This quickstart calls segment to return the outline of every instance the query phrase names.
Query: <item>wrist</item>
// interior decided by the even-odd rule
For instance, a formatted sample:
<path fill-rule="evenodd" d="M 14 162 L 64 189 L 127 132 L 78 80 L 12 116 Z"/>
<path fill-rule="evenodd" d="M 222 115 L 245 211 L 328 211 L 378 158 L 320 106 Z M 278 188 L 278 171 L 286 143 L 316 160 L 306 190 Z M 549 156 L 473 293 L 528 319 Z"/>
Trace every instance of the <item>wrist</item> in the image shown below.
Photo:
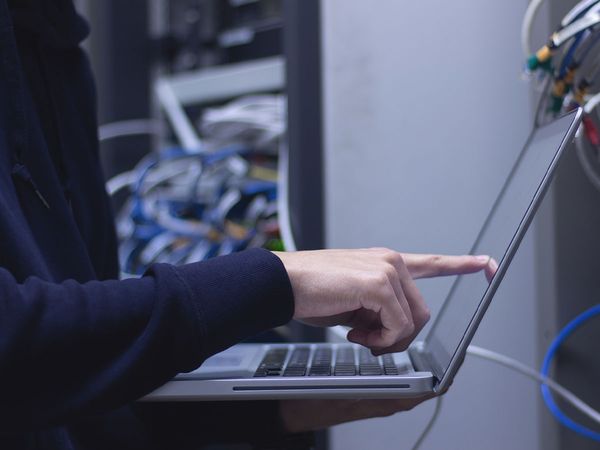
<path fill-rule="evenodd" d="M 300 296 L 299 295 L 299 272 L 297 268 L 294 263 L 294 256 L 297 252 L 273 251 L 272 253 L 280 260 L 287 274 L 291 288 L 293 297 L 294 309 L 293 317 L 298 319 L 298 314 L 299 310 L 298 305 Z"/>

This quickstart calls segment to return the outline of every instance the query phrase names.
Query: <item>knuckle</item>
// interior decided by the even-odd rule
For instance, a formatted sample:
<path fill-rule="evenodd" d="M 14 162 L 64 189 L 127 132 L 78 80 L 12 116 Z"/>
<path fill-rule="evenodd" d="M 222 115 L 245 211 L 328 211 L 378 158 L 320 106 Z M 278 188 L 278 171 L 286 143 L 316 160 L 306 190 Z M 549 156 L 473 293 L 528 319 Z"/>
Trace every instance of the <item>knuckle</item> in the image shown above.
<path fill-rule="evenodd" d="M 371 249 L 381 258 L 385 261 L 390 263 L 394 263 L 403 259 L 400 253 L 386 247 L 376 247 Z"/>
<path fill-rule="evenodd" d="M 407 338 L 413 334 L 415 330 L 415 326 L 412 320 L 407 319 L 403 317 L 400 322 L 395 341 L 397 341 L 387 345 L 392 345 L 397 343 L 399 341 Z"/>
<path fill-rule="evenodd" d="M 410 322 L 408 318 L 404 315 L 403 315 L 398 319 L 399 323 L 398 324 L 402 333 L 403 333 L 405 329 L 409 326 Z"/>
<path fill-rule="evenodd" d="M 396 266 L 404 266 L 405 264 L 404 258 L 401 253 L 393 251 L 392 250 L 390 256 L 389 254 L 389 259 L 392 264 Z"/>
<path fill-rule="evenodd" d="M 395 268 L 392 264 L 386 264 L 383 269 L 383 271 L 386 275 L 387 277 L 390 281 L 395 280 L 399 278 L 398 274 Z"/>
<path fill-rule="evenodd" d="M 415 325 L 413 321 L 409 321 L 407 325 L 404 330 L 406 335 L 408 336 L 412 335 L 415 331 Z"/>
<path fill-rule="evenodd" d="M 387 275 L 384 271 L 379 271 L 377 272 L 373 272 L 365 275 L 363 279 L 363 285 L 366 289 L 369 294 L 380 293 L 387 289 L 390 283 L 389 279 Z"/>
<path fill-rule="evenodd" d="M 431 317 L 431 313 L 428 307 L 424 307 L 420 309 L 418 313 L 414 315 L 414 316 L 416 320 L 421 326 L 421 327 L 425 325 L 429 321 Z"/>
<path fill-rule="evenodd" d="M 383 293 L 387 294 L 388 290 L 388 288 L 390 285 L 390 279 L 386 271 L 382 270 L 374 275 L 373 278 L 373 282 L 382 292 Z"/>
<path fill-rule="evenodd" d="M 382 249 L 382 256 L 385 261 L 393 265 L 399 265 L 403 264 L 403 260 L 402 255 L 398 252 L 395 251 L 388 248 L 384 248 L 386 249 Z"/>
<path fill-rule="evenodd" d="M 427 265 L 431 268 L 434 275 L 439 274 L 442 268 L 443 262 L 443 257 L 440 255 L 429 255 L 427 262 Z"/>
<path fill-rule="evenodd" d="M 376 346 L 371 346 L 371 351 L 379 352 L 379 349 L 382 349 L 388 347 L 393 344 L 394 339 L 390 330 L 384 330 L 378 338 L 376 344 Z"/>
<path fill-rule="evenodd" d="M 390 335 L 384 337 L 382 344 L 382 348 L 385 348 L 393 346 L 396 342 L 398 337 L 394 334 L 388 334 Z"/>

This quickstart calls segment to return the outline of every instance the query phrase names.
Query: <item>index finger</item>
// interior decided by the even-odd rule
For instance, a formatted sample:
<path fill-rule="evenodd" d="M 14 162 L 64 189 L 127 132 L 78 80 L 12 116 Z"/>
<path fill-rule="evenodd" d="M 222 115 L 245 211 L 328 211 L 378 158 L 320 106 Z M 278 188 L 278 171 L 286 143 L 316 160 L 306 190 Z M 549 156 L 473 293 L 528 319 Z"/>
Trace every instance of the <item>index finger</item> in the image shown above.
<path fill-rule="evenodd" d="M 462 255 L 458 256 L 425 254 L 417 254 L 403 253 L 402 256 L 409 272 L 414 279 L 466 274 L 478 272 L 486 268 L 490 263 L 490 256 L 486 255 Z"/>

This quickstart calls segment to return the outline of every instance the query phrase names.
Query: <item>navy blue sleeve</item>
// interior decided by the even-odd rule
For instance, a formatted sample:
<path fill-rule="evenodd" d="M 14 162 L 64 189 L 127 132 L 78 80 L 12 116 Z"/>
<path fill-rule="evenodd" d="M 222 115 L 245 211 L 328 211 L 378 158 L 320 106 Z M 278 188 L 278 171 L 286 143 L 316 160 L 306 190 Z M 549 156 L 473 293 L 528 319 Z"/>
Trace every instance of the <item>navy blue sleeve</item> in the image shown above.
<path fill-rule="evenodd" d="M 93 281 L 83 284 L 72 281 L 54 284 L 32 277 L 19 284 L 9 272 L 0 267 L 0 432 L 32 429 L 64 423 L 82 414 L 100 413 L 128 403 L 153 390 L 180 372 L 195 369 L 207 357 L 263 330 L 286 323 L 293 316 L 293 295 L 287 274 L 279 258 L 266 250 L 256 249 L 185 266 L 155 265 L 143 278 L 118 281 Z"/>

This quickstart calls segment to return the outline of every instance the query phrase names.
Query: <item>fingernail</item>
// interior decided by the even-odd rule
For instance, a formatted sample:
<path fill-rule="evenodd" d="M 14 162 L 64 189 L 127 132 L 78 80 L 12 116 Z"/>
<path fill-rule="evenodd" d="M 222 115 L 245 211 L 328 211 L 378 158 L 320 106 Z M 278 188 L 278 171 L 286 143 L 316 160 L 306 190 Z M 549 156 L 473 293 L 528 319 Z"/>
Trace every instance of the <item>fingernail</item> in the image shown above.
<path fill-rule="evenodd" d="M 487 263 L 493 259 L 488 255 L 479 255 L 475 258 L 480 262 Z"/>

